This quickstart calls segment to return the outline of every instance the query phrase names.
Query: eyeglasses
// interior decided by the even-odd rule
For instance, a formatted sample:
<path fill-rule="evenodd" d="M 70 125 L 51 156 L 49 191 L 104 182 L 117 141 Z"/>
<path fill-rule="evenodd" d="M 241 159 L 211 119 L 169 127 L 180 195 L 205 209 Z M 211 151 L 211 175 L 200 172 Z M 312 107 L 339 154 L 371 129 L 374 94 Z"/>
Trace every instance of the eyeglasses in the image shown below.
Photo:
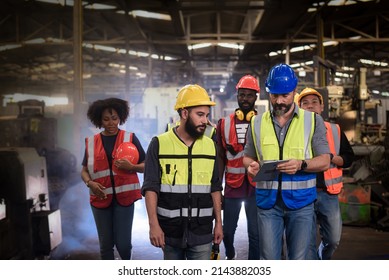
<path fill-rule="evenodd" d="M 238 96 L 239 99 L 246 99 L 244 98 L 248 99 L 252 99 L 257 97 L 257 95 L 255 94 L 249 94 L 239 93 Z"/>

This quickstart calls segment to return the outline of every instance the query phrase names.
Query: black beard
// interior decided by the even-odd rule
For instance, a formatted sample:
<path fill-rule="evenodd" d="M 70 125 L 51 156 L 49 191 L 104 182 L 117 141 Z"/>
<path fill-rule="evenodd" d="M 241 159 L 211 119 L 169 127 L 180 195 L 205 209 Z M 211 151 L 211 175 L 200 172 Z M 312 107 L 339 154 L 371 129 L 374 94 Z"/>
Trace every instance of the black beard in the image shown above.
<path fill-rule="evenodd" d="M 188 134 L 195 139 L 197 139 L 203 136 L 205 131 L 205 130 L 201 132 L 197 131 L 197 128 L 202 126 L 195 126 L 192 121 L 192 120 L 188 115 L 188 119 L 186 123 L 185 124 L 185 129 Z"/>

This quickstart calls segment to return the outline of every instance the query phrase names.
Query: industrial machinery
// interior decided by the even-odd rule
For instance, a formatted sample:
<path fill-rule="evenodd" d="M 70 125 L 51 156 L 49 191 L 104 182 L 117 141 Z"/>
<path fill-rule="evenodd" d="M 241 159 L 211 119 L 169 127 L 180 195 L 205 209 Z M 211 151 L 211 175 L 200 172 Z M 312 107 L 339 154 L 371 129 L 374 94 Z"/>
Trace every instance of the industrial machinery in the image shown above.
<path fill-rule="evenodd" d="M 49 255 L 51 250 L 60 244 L 62 240 L 62 235 L 60 213 L 60 209 L 54 210 L 50 208 L 49 193 L 45 158 L 38 155 L 35 148 L 0 148 L 0 176 L 1 180 L 0 197 L 1 204 L 0 221 L 0 259 L 31 259 L 42 258 Z"/>
<path fill-rule="evenodd" d="M 373 98 L 366 83 L 367 68 L 361 67 L 354 72 L 354 81 L 351 87 L 335 85 L 333 78 L 338 67 L 332 63 L 316 58 L 314 67 L 322 66 L 326 68 L 327 86 L 316 88 L 322 95 L 326 105 L 322 115 L 325 120 L 339 124 L 352 146 L 355 155 L 355 159 L 351 167 L 343 172 L 344 176 L 344 191 L 338 196 L 341 204 L 343 223 L 351 225 L 371 225 L 384 230 L 389 230 L 389 137 L 387 133 L 389 125 L 389 101 Z M 384 118 L 386 107 L 386 120 Z M 383 107 L 383 111 L 379 107 Z"/>
<path fill-rule="evenodd" d="M 15 116 L 0 117 L 0 129 L 3 133 L 0 142 L 0 259 L 37 259 L 49 257 L 51 251 L 62 242 L 61 215 L 58 207 L 60 198 L 65 192 L 72 174 L 76 171 L 76 157 L 66 150 L 56 146 L 57 140 L 57 119 L 44 117 L 44 102 L 33 100 L 18 102 L 19 114 Z"/>

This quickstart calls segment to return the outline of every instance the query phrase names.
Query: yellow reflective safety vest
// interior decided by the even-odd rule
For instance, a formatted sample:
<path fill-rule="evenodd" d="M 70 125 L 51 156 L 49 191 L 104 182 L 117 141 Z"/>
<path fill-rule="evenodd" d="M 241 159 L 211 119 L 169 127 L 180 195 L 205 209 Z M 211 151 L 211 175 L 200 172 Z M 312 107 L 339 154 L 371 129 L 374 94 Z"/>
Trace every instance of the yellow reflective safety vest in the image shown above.
<path fill-rule="evenodd" d="M 202 137 L 196 140 L 191 147 L 185 146 L 172 129 L 158 136 L 159 144 L 159 162 L 161 170 L 161 187 L 158 199 L 157 212 L 160 225 L 166 236 L 173 238 L 182 238 L 185 231 L 190 230 L 196 235 L 198 244 L 204 244 L 212 240 L 213 216 L 213 203 L 211 193 L 211 181 L 213 173 L 216 156 L 216 151 L 215 144 L 209 137 Z"/>
<path fill-rule="evenodd" d="M 327 192 L 331 194 L 339 194 L 343 186 L 342 177 L 342 168 L 340 168 L 331 162 L 329 169 L 324 172 L 324 176 L 325 184 L 327 188 Z M 326 135 L 330 150 L 333 155 L 338 155 L 340 150 L 340 143 L 341 135 L 340 128 L 337 124 L 326 122 L 324 122 L 327 131 Z"/>
<path fill-rule="evenodd" d="M 311 144 L 315 126 L 315 117 L 313 113 L 300 109 L 298 115 L 294 115 L 286 134 L 283 145 L 281 146 L 276 135 L 273 122 L 269 111 L 259 116 L 254 116 L 251 121 L 251 125 L 253 140 L 256 150 L 257 157 L 261 162 L 268 160 L 297 159 L 302 160 L 307 159 L 311 159 L 313 156 Z M 272 181 L 267 181 L 257 182 L 256 187 L 256 194 L 257 206 L 263 209 L 270 209 L 275 205 L 279 188 L 281 191 L 281 195 L 286 206 L 290 209 L 299 209 L 313 202 L 316 198 L 316 173 L 311 173 L 302 171 L 298 171 L 293 175 L 282 173 Z"/>

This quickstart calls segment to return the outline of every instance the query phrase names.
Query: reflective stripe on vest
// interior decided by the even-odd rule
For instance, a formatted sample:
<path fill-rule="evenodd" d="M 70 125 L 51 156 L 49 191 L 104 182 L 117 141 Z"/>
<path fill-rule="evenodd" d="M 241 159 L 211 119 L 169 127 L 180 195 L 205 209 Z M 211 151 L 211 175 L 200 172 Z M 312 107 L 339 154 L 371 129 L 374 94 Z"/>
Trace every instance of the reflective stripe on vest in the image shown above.
<path fill-rule="evenodd" d="M 225 150 L 227 160 L 225 168 L 225 178 L 226 182 L 229 186 L 233 188 L 237 188 L 241 187 L 246 176 L 246 170 L 243 166 L 244 147 L 244 143 L 238 143 L 238 138 L 236 128 L 235 114 L 233 113 L 228 116 L 230 117 L 223 118 L 221 126 L 222 130 L 223 146 Z M 247 177 L 249 178 L 249 182 L 253 187 L 254 185 L 251 177 Z M 233 154 L 227 146 L 231 146 L 235 153 Z M 250 125 L 247 123 L 247 127 Z"/>
<path fill-rule="evenodd" d="M 205 214 L 200 217 L 206 216 L 213 217 L 213 211 L 202 211 L 208 209 L 213 209 L 213 203 L 211 195 L 211 183 L 216 157 L 216 151 L 215 144 L 209 137 L 201 137 L 195 141 L 191 147 L 186 146 L 176 135 L 173 130 L 169 131 L 158 136 L 159 144 L 159 162 L 161 169 L 161 187 L 158 202 L 158 207 L 166 208 L 161 205 L 175 205 L 176 209 L 169 209 L 175 213 L 182 213 L 185 208 L 199 208 L 198 199 L 201 200 L 200 212 Z M 158 214 L 168 217 L 176 217 L 176 214 L 165 214 L 157 212 Z M 197 199 L 187 199 L 189 195 L 196 195 Z M 177 199 L 183 202 L 178 203 Z M 168 224 L 170 221 L 163 221 Z"/>
<path fill-rule="evenodd" d="M 133 191 L 134 190 L 140 189 L 140 185 L 138 184 L 126 184 L 128 185 L 124 185 L 116 187 L 115 188 L 115 193 L 117 194 L 129 191 Z M 113 194 L 113 189 L 111 188 L 107 188 L 103 190 L 104 193 L 108 195 L 109 194 Z M 90 191 L 91 195 L 92 194 L 94 193 Z"/>
<path fill-rule="evenodd" d="M 299 114 L 294 116 L 287 131 L 282 149 L 283 154 L 280 156 L 280 147 L 278 139 L 273 126 L 273 122 L 269 111 L 260 116 L 252 118 L 252 128 L 253 142 L 256 150 L 257 156 L 261 161 L 287 159 L 298 159 L 300 160 L 312 158 L 312 152 L 311 143 L 315 125 L 314 114 L 303 110 L 299 108 Z M 300 171 L 292 175 L 281 173 L 281 195 L 286 206 L 291 209 L 299 209 L 313 202 L 316 197 L 316 174 L 307 172 Z M 280 178 L 276 178 L 272 181 L 257 182 L 256 186 L 257 202 L 258 207 L 265 209 L 273 207 L 276 201 Z"/>
<path fill-rule="evenodd" d="M 165 208 L 159 207 L 157 207 L 157 213 L 161 216 L 169 218 L 185 217 L 189 217 L 188 212 L 189 214 L 189 210 L 188 208 L 184 208 L 171 210 Z M 212 216 L 213 212 L 213 207 L 209 208 L 192 208 L 190 217 L 205 217 Z"/>
<path fill-rule="evenodd" d="M 189 192 L 189 188 L 187 184 L 185 185 L 180 185 L 176 184 L 173 186 L 166 184 L 161 184 L 161 190 L 159 191 L 166 193 L 187 193 Z M 211 187 L 210 186 L 202 185 L 192 185 L 191 188 L 191 193 L 208 193 L 208 195 L 211 191 Z"/>
<path fill-rule="evenodd" d="M 110 205 L 114 191 L 112 185 L 108 160 L 102 143 L 101 135 L 98 134 L 86 139 L 88 170 L 92 180 L 97 182 L 105 186 L 104 193 L 107 194 L 107 199 L 101 200 L 95 196 L 91 189 L 89 191 L 91 204 L 98 208 L 104 208 Z M 120 205 L 125 206 L 131 205 L 135 201 L 141 198 L 139 180 L 136 173 L 128 173 L 130 174 L 122 175 L 114 174 L 115 190 L 117 200 Z M 113 155 L 122 142 L 132 142 L 132 133 L 121 130 L 119 130 L 113 150 Z"/>
<path fill-rule="evenodd" d="M 339 194 L 343 186 L 342 177 L 342 168 L 337 167 L 334 163 L 331 162 L 329 169 L 324 172 L 324 176 L 325 184 L 327 188 L 327 192 L 331 194 Z M 337 124 L 325 122 L 326 129 L 327 131 L 326 135 L 330 150 L 333 155 L 338 155 L 340 151 L 340 141 L 341 135 L 340 128 Z"/>

